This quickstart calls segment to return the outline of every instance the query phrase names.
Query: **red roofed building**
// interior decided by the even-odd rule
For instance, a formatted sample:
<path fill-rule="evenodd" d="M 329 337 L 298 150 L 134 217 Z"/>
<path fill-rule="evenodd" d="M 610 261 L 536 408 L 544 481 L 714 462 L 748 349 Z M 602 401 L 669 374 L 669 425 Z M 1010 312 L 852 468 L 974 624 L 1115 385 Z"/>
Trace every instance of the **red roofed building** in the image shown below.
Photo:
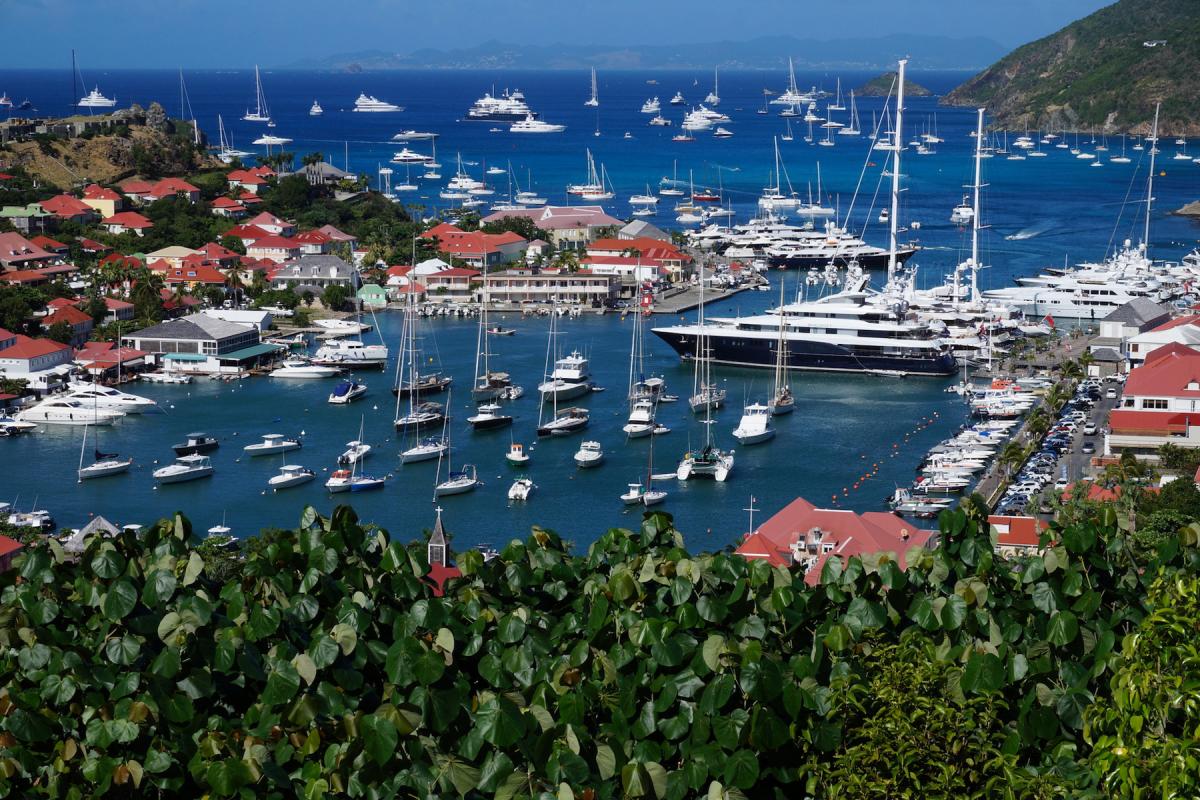
<path fill-rule="evenodd" d="M 262 203 L 263 202 L 262 198 L 251 192 L 243 190 L 238 195 L 236 199 L 244 206 L 249 208 Z"/>
<path fill-rule="evenodd" d="M 0 269 L 13 270 L 35 267 L 56 260 L 59 256 L 48 251 L 16 232 L 0 232 Z"/>
<path fill-rule="evenodd" d="M 240 169 L 229 172 L 227 175 L 227 182 L 230 189 L 243 189 L 257 195 L 261 189 L 266 187 L 268 183 L 267 179 L 250 170 Z"/>
<path fill-rule="evenodd" d="M 329 254 L 333 240 L 327 235 L 318 230 L 311 230 L 297 233 L 291 239 L 300 245 L 301 254 Z"/>
<path fill-rule="evenodd" d="M 489 234 L 481 231 L 465 232 L 453 225 L 442 223 L 425 232 L 424 236 L 436 241 L 440 251 L 460 260 L 477 269 L 484 270 L 523 258 L 527 242 L 523 237 L 513 232 L 506 232 L 499 234 Z"/>
<path fill-rule="evenodd" d="M 22 335 L 16 335 L 11 338 L 12 344 L 0 349 L 0 374 L 15 378 L 25 378 L 70 363 L 73 357 L 73 350 L 69 346 L 44 338 L 32 338 Z"/>
<path fill-rule="evenodd" d="M 295 240 L 276 235 L 268 235 L 246 244 L 247 256 L 259 259 L 267 259 L 279 263 L 297 258 L 301 255 L 301 245 Z"/>
<path fill-rule="evenodd" d="M 77 222 L 81 224 L 87 224 L 99 217 L 94 209 L 77 198 L 66 194 L 61 194 L 39 203 L 46 212 L 53 214 L 61 220 Z"/>
<path fill-rule="evenodd" d="M 214 199 L 210 205 L 211 213 L 218 216 L 222 216 L 233 219 L 241 219 L 247 216 L 249 212 L 243 204 L 228 197 L 222 196 Z"/>
<path fill-rule="evenodd" d="M 247 246 L 258 240 L 272 235 L 271 233 L 253 224 L 243 223 L 245 224 L 236 225 L 225 232 L 224 236 L 231 236 L 239 239 Z"/>
<path fill-rule="evenodd" d="M 933 547 L 936 543 L 936 532 L 916 528 L 909 522 L 891 513 L 869 512 L 861 515 L 849 510 L 819 509 L 802 498 L 797 498 L 746 537 L 735 551 L 748 559 L 763 559 L 774 565 L 804 569 L 806 583 L 817 584 L 825 561 L 831 558 L 847 559 L 873 553 L 894 553 L 901 568 L 905 567 L 905 553 L 913 547 Z"/>
<path fill-rule="evenodd" d="M 77 241 L 82 251 L 86 253 L 96 254 L 111 251 L 111 247 L 95 240 L 87 238 L 81 238 Z"/>
<path fill-rule="evenodd" d="M 11 569 L 13 561 L 23 548 L 23 546 L 19 541 L 0 534 L 0 572 L 5 572 Z"/>
<path fill-rule="evenodd" d="M 168 286 L 176 286 L 183 285 L 190 289 L 200 286 L 224 286 L 227 280 L 224 274 L 213 266 L 203 263 L 193 263 L 167 269 L 163 275 L 163 283 Z"/>
<path fill-rule="evenodd" d="M 97 184 L 91 184 L 85 188 L 82 197 L 82 202 L 92 208 L 102 217 L 111 217 L 124 207 L 124 198 L 114 190 L 103 187 Z"/>
<path fill-rule="evenodd" d="M 1014 557 L 1035 552 L 1040 548 L 1040 534 L 1049 527 L 1049 522 L 1032 517 L 1020 516 L 990 515 L 988 519 L 990 527 L 996 534 L 995 549 L 1006 557 Z"/>
<path fill-rule="evenodd" d="M 125 211 L 103 219 L 101 223 L 110 234 L 118 235 L 128 232 L 133 232 L 139 237 L 143 236 L 146 230 L 153 227 L 153 223 L 147 218 L 139 213 L 131 211 Z"/>
<path fill-rule="evenodd" d="M 161 180 L 154 184 L 148 192 L 143 196 L 145 200 L 155 201 L 174 196 L 183 196 L 191 203 L 199 202 L 201 195 L 200 189 L 180 178 L 169 177 Z"/>
<path fill-rule="evenodd" d="M 66 255 L 69 251 L 69 245 L 44 235 L 39 235 L 34 237 L 30 241 L 42 249 L 60 256 Z"/>
<path fill-rule="evenodd" d="M 1130 371 L 1117 407 L 1109 415 L 1109 432 L 1106 438 L 1106 453 L 1129 451 L 1140 458 L 1156 460 L 1158 447 L 1167 443 L 1185 447 L 1200 447 L 1200 353 L 1181 343 L 1173 342 L 1151 351 L 1143 364 Z"/>
<path fill-rule="evenodd" d="M 153 184 L 145 180 L 135 179 L 131 178 L 118 183 L 118 187 L 127 198 L 139 204 L 147 201 L 153 188 Z"/>
<path fill-rule="evenodd" d="M 295 225 L 268 212 L 262 212 L 249 220 L 247 224 L 256 226 L 272 234 L 287 237 L 294 235 L 296 231 Z"/>
<path fill-rule="evenodd" d="M 132 320 L 135 315 L 135 304 L 119 299 L 105 296 L 104 301 L 108 312 L 105 318 L 105 322 L 111 322 Z"/>
<path fill-rule="evenodd" d="M 1131 337 L 1127 340 L 1125 350 L 1131 367 L 1135 367 L 1145 362 L 1148 355 L 1167 344 L 1176 343 L 1184 345 L 1194 350 L 1200 351 L 1200 314 L 1189 314 L 1168 321 L 1150 330 Z"/>
<path fill-rule="evenodd" d="M 85 342 L 75 353 L 75 361 L 97 380 L 117 377 L 118 372 L 129 372 L 145 365 L 146 352 L 127 347 L 117 347 L 111 342 Z"/>
<path fill-rule="evenodd" d="M 202 246 L 198 252 L 206 259 L 211 262 L 218 264 L 223 268 L 236 266 L 242 258 L 240 254 L 215 242 L 211 242 Z"/>
<path fill-rule="evenodd" d="M 41 328 L 48 333 L 53 326 L 61 322 L 70 326 L 72 333 L 71 344 L 76 347 L 87 341 L 94 327 L 94 322 L 91 316 L 73 305 L 66 305 L 56 309 L 41 319 Z"/>
<path fill-rule="evenodd" d="M 607 215 L 601 206 L 545 206 L 540 208 L 498 211 L 489 214 L 480 221 L 484 224 L 499 221 L 509 217 L 523 217 L 532 220 L 537 227 L 550 233 L 556 246 L 565 249 L 584 249 L 586 245 L 608 230 L 615 230 L 622 225 L 622 221 Z"/>
<path fill-rule="evenodd" d="M 330 237 L 331 241 L 336 244 L 341 244 L 348 245 L 351 250 L 357 248 L 357 239 L 353 235 L 343 232 L 332 225 L 326 224 L 316 230 Z"/>

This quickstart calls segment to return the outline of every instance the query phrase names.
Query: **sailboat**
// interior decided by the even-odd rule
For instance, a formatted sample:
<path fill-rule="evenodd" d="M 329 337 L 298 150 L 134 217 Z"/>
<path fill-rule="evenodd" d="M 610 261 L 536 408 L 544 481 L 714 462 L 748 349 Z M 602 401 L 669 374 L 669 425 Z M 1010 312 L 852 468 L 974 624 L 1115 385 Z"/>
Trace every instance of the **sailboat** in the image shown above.
<path fill-rule="evenodd" d="M 116 453 L 103 453 L 97 447 L 93 452 L 95 461 L 85 468 L 84 463 L 87 439 L 87 425 L 85 425 L 77 474 L 78 482 L 89 479 L 109 476 L 126 472 L 132 465 L 133 459 L 120 459 Z"/>
<path fill-rule="evenodd" d="M 660 181 L 660 187 L 657 193 L 661 196 L 670 197 L 678 197 L 684 195 L 684 191 L 678 186 L 679 182 L 678 178 L 677 159 L 673 163 L 673 176 L 671 179 L 663 178 Z"/>
<path fill-rule="evenodd" d="M 447 448 L 439 458 L 437 474 L 435 478 L 434 498 L 471 492 L 480 485 L 474 465 L 464 464 L 456 471 L 452 469 L 451 456 L 452 451 L 449 445 L 449 431 L 446 435 Z M 447 465 L 447 478 L 444 482 L 440 480 L 441 470 L 441 464 L 444 457 Z"/>
<path fill-rule="evenodd" d="M 244 121 L 270 123 L 272 122 L 269 110 L 266 101 L 262 86 L 259 68 L 257 64 L 255 67 L 255 78 L 256 90 L 255 109 L 252 113 L 248 109 L 242 118 Z"/>
<path fill-rule="evenodd" d="M 577 432 L 587 426 L 590 414 L 586 409 L 573 407 L 559 410 L 559 399 L 570 399 L 591 390 L 587 362 L 577 351 L 562 359 L 555 359 L 557 352 L 557 320 L 559 316 L 556 308 L 551 311 L 545 370 L 546 379 L 538 388 L 543 400 L 539 405 L 538 436 L 562 436 Z M 547 400 L 553 409 L 549 419 L 545 418 Z M 576 390 L 579 385 L 586 387 L 582 393 Z"/>
<path fill-rule="evenodd" d="M 1130 163 L 1131 159 L 1126 154 L 1126 135 L 1123 133 L 1121 137 L 1122 141 L 1122 146 L 1121 155 L 1113 157 L 1109 159 L 1110 163 L 1117 163 L 1121 164 Z"/>
<path fill-rule="evenodd" d="M 840 77 L 838 77 L 836 90 L 835 101 L 834 103 L 827 105 L 827 111 L 842 111 L 846 110 L 843 101 L 840 83 Z"/>
<path fill-rule="evenodd" d="M 401 453 L 401 463 L 410 463 L 438 458 L 447 446 L 444 438 L 421 438 L 421 429 L 444 424 L 446 418 L 439 403 L 423 403 L 420 399 L 419 355 L 416 348 L 416 316 L 410 292 L 406 305 L 401 336 L 401 351 L 397 366 L 398 385 L 395 425 L 396 429 L 411 435 L 412 445 Z M 401 414 L 401 404 L 406 396 L 408 400 L 408 413 Z M 406 372 L 410 379 L 405 382 Z"/>
<path fill-rule="evenodd" d="M 853 89 L 850 92 L 850 104 L 849 123 L 837 130 L 837 135 L 848 136 L 857 136 L 861 134 L 860 125 L 860 121 Z"/>
<path fill-rule="evenodd" d="M 781 278 L 780 295 L 780 307 L 781 311 L 778 340 L 776 346 L 776 361 L 772 397 L 768 404 L 771 415 L 782 415 L 792 413 L 795 406 L 795 401 L 791 390 L 788 370 L 789 366 L 788 362 L 785 318 L 782 313 L 785 297 L 784 282 Z"/>
<path fill-rule="evenodd" d="M 713 426 L 712 411 L 724 398 L 725 390 L 715 390 L 710 381 L 710 368 L 711 360 L 708 355 L 703 314 L 703 280 L 701 280 L 701 298 L 695 364 L 695 383 L 701 390 L 690 399 L 693 410 L 704 409 L 705 444 L 699 451 L 690 450 L 685 453 L 676 470 L 676 479 L 685 480 L 699 476 L 711 477 L 720 482 L 724 482 L 732 470 L 734 462 L 734 451 L 725 452 L 715 446 L 712 434 Z"/>
<path fill-rule="evenodd" d="M 697 350 L 693 358 L 695 363 L 693 393 L 689 399 L 689 405 L 694 413 L 704 413 L 709 416 L 712 410 L 720 409 L 726 399 L 726 390 L 715 386 L 710 381 L 710 355 L 707 345 L 707 338 L 704 332 L 704 282 L 703 269 L 700 268 L 699 287 L 698 326 L 700 333 L 697 339 Z"/>
<path fill-rule="evenodd" d="M 714 107 L 720 104 L 718 72 L 718 68 L 714 67 L 714 89 L 705 98 L 705 103 Z"/>
<path fill-rule="evenodd" d="M 642 309 L 634 309 L 631 342 L 628 391 L 629 414 L 627 422 L 622 429 L 630 439 L 643 437 L 652 435 L 656 426 L 655 419 L 657 392 L 647 391 L 647 385 L 644 379 L 644 361 Z"/>
<path fill-rule="evenodd" d="M 786 133 L 781 136 L 780 139 L 787 142 L 793 141 L 794 138 L 790 124 L 790 118 L 785 120 L 786 124 Z"/>
<path fill-rule="evenodd" d="M 233 160 L 243 158 L 253 155 L 253 153 L 236 149 L 233 145 L 231 135 L 228 135 L 224 127 L 222 116 L 218 114 L 219 142 L 218 149 L 216 155 L 218 159 L 224 163 L 231 163 Z"/>
<path fill-rule="evenodd" d="M 594 67 L 591 70 L 591 93 L 590 98 L 583 104 L 588 107 L 598 107 L 599 105 L 596 71 Z"/>
<path fill-rule="evenodd" d="M 369 491 L 382 488 L 386 482 L 386 477 L 382 478 L 359 474 L 358 469 L 365 459 L 366 453 L 371 447 L 362 443 L 365 418 L 360 417 L 360 428 L 359 439 L 348 444 L 352 447 L 337 460 L 339 464 L 349 463 L 350 469 L 337 469 L 330 476 L 325 485 L 329 492 L 333 493 Z M 366 449 L 358 452 L 354 458 L 347 460 L 346 455 L 365 447 Z"/>
<path fill-rule="evenodd" d="M 476 376 L 472 389 L 472 400 L 476 402 L 491 402 L 495 400 L 511 397 L 515 394 L 511 378 L 508 373 L 492 371 L 489 339 L 488 312 L 489 301 L 488 292 L 488 282 L 485 275 L 477 336 L 477 348 L 474 371 Z"/>
<path fill-rule="evenodd" d="M 180 88 L 180 118 L 187 121 L 191 124 L 193 131 L 193 143 L 199 146 L 200 142 L 199 130 L 187 91 L 182 68 L 179 69 Z"/>
<path fill-rule="evenodd" d="M 664 502 L 668 494 L 666 491 L 653 489 L 653 460 L 654 440 L 652 439 L 649 447 L 647 472 L 644 484 L 637 482 L 628 484 L 629 490 L 621 496 L 621 500 L 627 505 L 641 504 L 646 507 Z"/>

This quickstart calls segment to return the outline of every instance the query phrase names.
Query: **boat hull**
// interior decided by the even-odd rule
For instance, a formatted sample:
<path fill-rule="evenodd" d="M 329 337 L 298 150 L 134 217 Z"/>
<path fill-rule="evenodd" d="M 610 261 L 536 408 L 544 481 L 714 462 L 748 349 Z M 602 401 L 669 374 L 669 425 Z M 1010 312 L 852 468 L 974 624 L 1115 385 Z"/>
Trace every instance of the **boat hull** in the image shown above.
<path fill-rule="evenodd" d="M 127 472 L 133 464 L 133 459 L 128 460 L 102 463 L 83 468 L 78 470 L 79 481 L 110 476 Z"/>
<path fill-rule="evenodd" d="M 214 442 L 192 445 L 175 445 L 172 449 L 177 456 L 181 456 L 210 453 L 218 449 L 220 443 Z"/>
<path fill-rule="evenodd" d="M 286 478 L 282 480 L 271 479 L 268 483 L 270 488 L 276 491 L 305 484 L 315 479 L 315 475 L 310 474 Z"/>
<path fill-rule="evenodd" d="M 766 442 L 775 437 L 776 432 L 773 428 L 767 430 L 750 433 L 741 433 L 735 430 L 732 435 L 742 445 L 751 445 Z"/>
<path fill-rule="evenodd" d="M 810 340 L 788 340 L 787 368 L 814 371 L 908 375 L 950 376 L 958 370 L 954 357 L 948 353 L 921 356 L 879 355 L 856 353 L 838 345 Z M 777 359 L 775 341 L 727 335 L 711 331 L 706 334 L 706 346 L 714 363 L 742 367 L 775 368 Z M 667 329 L 657 329 L 653 332 L 684 358 L 690 360 L 696 351 L 696 335 Z"/>
<path fill-rule="evenodd" d="M 481 419 L 467 419 L 475 431 L 482 431 L 495 430 L 513 425 L 513 417 L 504 415 Z"/>
<path fill-rule="evenodd" d="M 171 484 L 191 481 L 212 476 L 214 469 L 210 468 L 198 470 L 192 470 L 187 472 L 162 475 L 155 474 L 155 480 L 160 484 Z"/>
<path fill-rule="evenodd" d="M 582 383 L 562 383 L 552 388 L 547 384 L 540 385 L 538 390 L 544 402 L 564 401 L 574 399 L 590 393 L 593 387 L 590 382 Z"/>
<path fill-rule="evenodd" d="M 580 431 L 587 426 L 589 420 L 583 419 L 572 419 L 566 422 L 554 421 L 538 428 L 537 433 L 538 436 L 563 436 L 572 434 Z"/>
<path fill-rule="evenodd" d="M 812 253 L 814 254 L 780 256 L 769 256 L 768 260 L 771 267 L 783 269 L 807 269 L 813 267 L 822 269 L 831 263 L 840 267 L 845 267 L 853 259 L 849 254 Z M 865 270 L 884 269 L 888 266 L 889 254 L 886 250 L 878 253 L 860 254 L 853 258 Z M 903 264 L 916 253 L 916 248 L 898 248 L 896 255 L 897 264 Z"/>
<path fill-rule="evenodd" d="M 435 460 L 443 454 L 444 449 L 414 450 L 410 449 L 401 453 L 400 460 L 402 464 L 417 463 L 426 461 Z"/>

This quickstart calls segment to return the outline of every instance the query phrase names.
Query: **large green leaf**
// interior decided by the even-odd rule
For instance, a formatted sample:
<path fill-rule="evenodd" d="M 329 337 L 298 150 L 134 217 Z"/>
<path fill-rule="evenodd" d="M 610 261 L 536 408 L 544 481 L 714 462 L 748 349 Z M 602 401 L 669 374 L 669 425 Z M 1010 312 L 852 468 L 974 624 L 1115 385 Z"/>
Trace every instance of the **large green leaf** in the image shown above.
<path fill-rule="evenodd" d="M 754 786 L 759 776 L 759 765 L 757 755 L 750 750 L 738 750 L 729 756 L 725 764 L 723 776 L 725 784 L 745 790 Z"/>
<path fill-rule="evenodd" d="M 973 693 L 984 693 L 997 691 L 1005 684 L 1004 663 L 995 655 L 991 653 L 972 652 L 968 659 L 962 675 L 960 684 L 963 691 Z"/>
<path fill-rule="evenodd" d="M 1051 619 L 1047 629 L 1047 639 L 1053 644 L 1062 646 L 1071 643 L 1078 634 L 1078 623 L 1074 614 L 1066 609 L 1055 614 Z"/>
<path fill-rule="evenodd" d="M 118 580 L 111 584 L 102 602 L 103 611 L 108 620 L 119 621 L 129 614 L 137 604 L 138 594 L 133 582 L 127 577 Z"/>
<path fill-rule="evenodd" d="M 270 673 L 261 699 L 263 703 L 269 706 L 287 703 L 294 697 L 300 686 L 300 676 L 296 668 L 288 662 L 276 662 L 273 669 Z"/>
<path fill-rule="evenodd" d="M 363 740 L 364 749 L 372 760 L 377 764 L 382 766 L 388 763 L 395 753 L 398 742 L 398 732 L 394 724 L 388 719 L 375 715 L 366 715 L 359 721 L 359 725 Z"/>
<path fill-rule="evenodd" d="M 510 701 L 505 698 L 494 698 L 480 705 L 475 715 L 475 724 L 484 740 L 499 747 L 506 747 L 519 741 L 525 734 L 525 722 L 519 709 Z"/>

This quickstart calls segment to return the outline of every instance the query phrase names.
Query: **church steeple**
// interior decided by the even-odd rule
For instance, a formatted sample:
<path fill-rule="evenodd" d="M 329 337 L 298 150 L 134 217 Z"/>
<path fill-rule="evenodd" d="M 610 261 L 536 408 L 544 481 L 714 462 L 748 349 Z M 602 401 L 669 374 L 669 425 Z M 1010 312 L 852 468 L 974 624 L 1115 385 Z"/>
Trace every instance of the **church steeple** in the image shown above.
<path fill-rule="evenodd" d="M 431 567 L 436 566 L 446 567 L 449 559 L 449 537 L 446 533 L 443 526 L 441 516 L 442 509 L 437 507 L 435 524 L 429 539 L 427 547 L 427 560 Z"/>

